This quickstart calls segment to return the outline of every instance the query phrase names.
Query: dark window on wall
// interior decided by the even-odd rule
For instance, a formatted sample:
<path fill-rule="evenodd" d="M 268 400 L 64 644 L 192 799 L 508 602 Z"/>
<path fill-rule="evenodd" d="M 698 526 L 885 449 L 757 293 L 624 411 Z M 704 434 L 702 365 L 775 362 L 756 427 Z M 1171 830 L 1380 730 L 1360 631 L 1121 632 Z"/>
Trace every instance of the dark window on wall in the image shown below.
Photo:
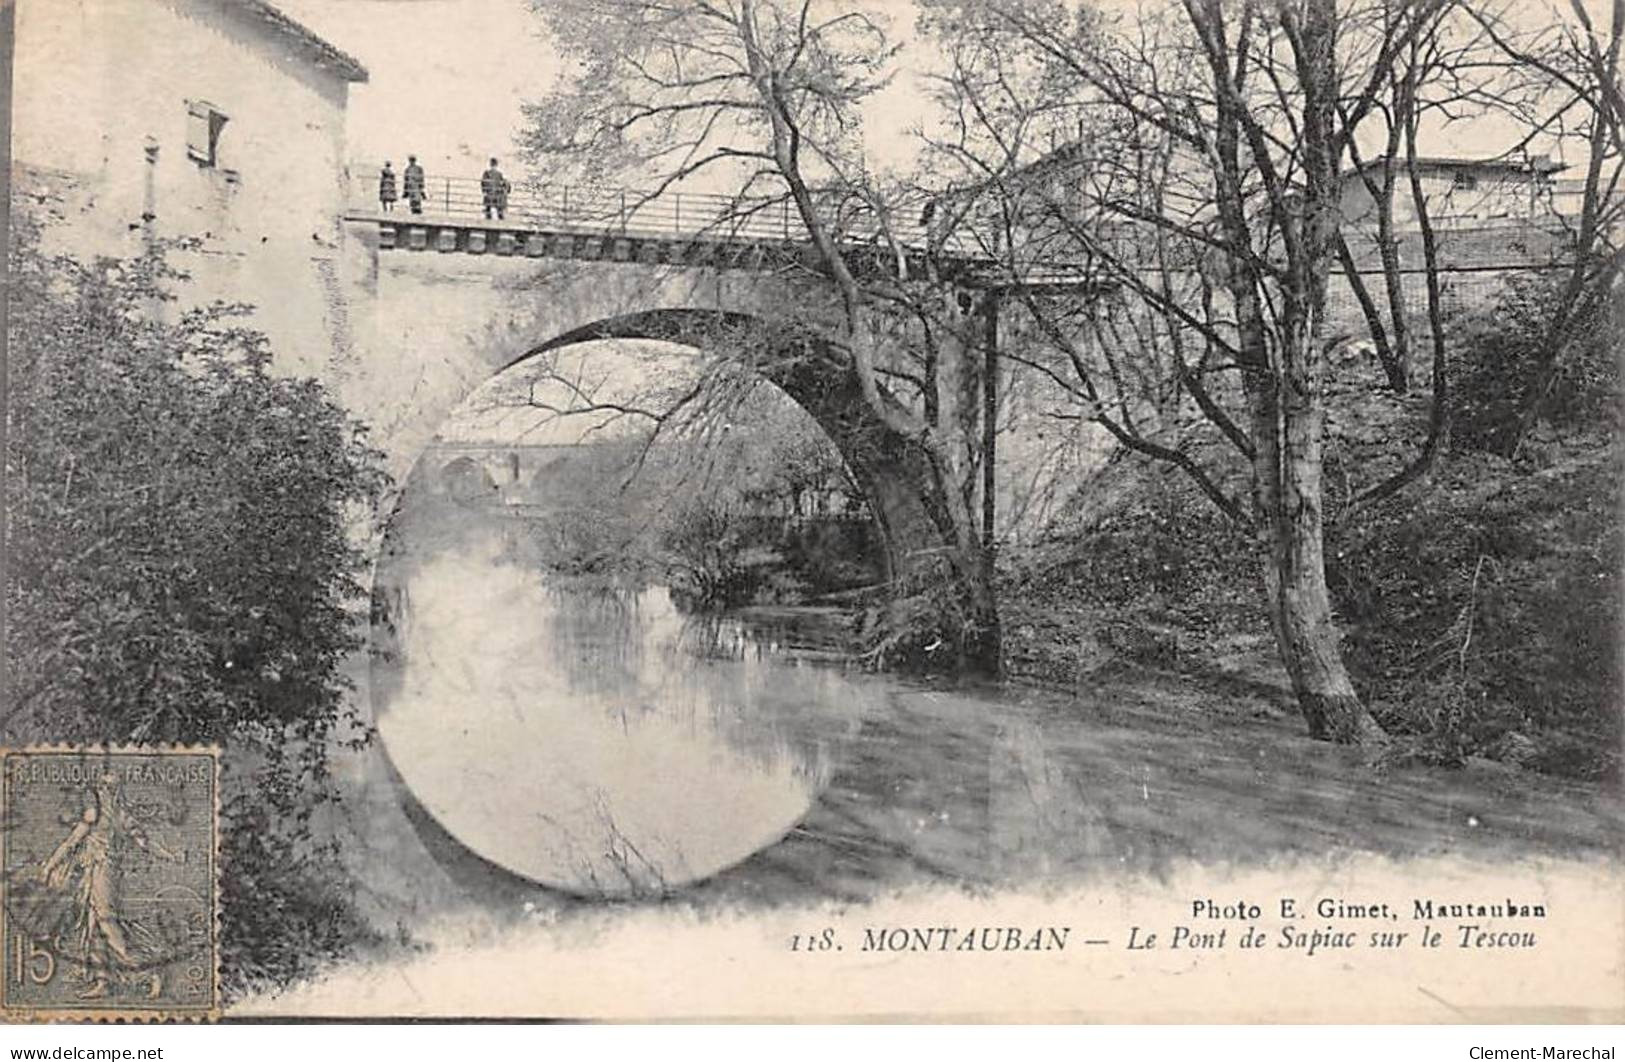
<path fill-rule="evenodd" d="M 1478 184 L 1477 175 L 1464 170 L 1459 170 L 1454 172 L 1452 180 L 1452 187 L 1456 190 L 1471 191 L 1476 189 Z"/>
<path fill-rule="evenodd" d="M 188 124 L 187 143 L 188 155 L 201 166 L 214 167 L 218 165 L 219 159 L 218 152 L 220 136 L 228 120 L 227 116 L 213 105 L 205 101 L 196 100 L 188 102 Z"/>

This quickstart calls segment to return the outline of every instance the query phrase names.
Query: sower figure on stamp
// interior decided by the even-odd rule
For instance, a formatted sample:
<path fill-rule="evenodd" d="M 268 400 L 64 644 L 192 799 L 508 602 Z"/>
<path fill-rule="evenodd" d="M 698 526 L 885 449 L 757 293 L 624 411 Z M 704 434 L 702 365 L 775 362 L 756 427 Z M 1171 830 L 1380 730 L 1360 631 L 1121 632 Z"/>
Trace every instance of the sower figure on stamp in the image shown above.
<path fill-rule="evenodd" d="M 40 867 L 39 876 L 49 889 L 74 889 L 77 937 L 84 957 L 86 986 L 80 998 L 99 998 L 106 995 L 115 964 L 130 972 L 141 964 L 136 952 L 148 949 L 134 947 L 120 912 L 121 858 L 125 840 L 170 862 L 182 862 L 182 858 L 151 838 L 121 799 L 116 774 L 105 772 L 88 792 L 80 820 Z M 162 989 L 158 973 L 147 974 L 149 995 L 156 998 Z"/>
<path fill-rule="evenodd" d="M 403 174 L 402 191 L 409 204 L 412 213 L 421 215 L 426 194 L 426 181 L 423 169 L 417 162 L 415 155 L 411 155 Z"/>
<path fill-rule="evenodd" d="M 481 185 L 485 218 L 505 219 L 508 197 L 511 186 L 498 167 L 498 160 L 491 157 L 489 168 L 482 174 Z"/>
<path fill-rule="evenodd" d="M 390 161 L 385 161 L 379 177 L 379 197 L 381 205 L 383 211 L 392 211 L 397 198 L 396 175 L 392 169 Z"/>

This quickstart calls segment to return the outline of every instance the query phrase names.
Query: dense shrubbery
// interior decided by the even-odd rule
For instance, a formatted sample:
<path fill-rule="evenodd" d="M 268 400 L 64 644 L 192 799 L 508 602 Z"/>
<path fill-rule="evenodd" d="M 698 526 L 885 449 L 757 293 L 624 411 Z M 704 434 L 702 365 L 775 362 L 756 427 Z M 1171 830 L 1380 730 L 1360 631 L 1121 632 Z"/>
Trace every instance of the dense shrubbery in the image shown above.
<path fill-rule="evenodd" d="M 1591 777 L 1617 770 L 1621 737 L 1619 451 L 1614 436 L 1618 395 L 1617 328 L 1600 314 L 1576 328 L 1559 384 L 1557 409 L 1514 462 L 1488 451 L 1506 447 L 1552 295 L 1549 283 L 1525 280 L 1509 286 L 1502 300 L 1457 318 L 1453 359 L 1461 378 L 1453 401 L 1456 446 L 1431 477 L 1384 501 L 1336 521 L 1326 532 L 1327 572 L 1352 677 L 1383 725 L 1441 763 L 1483 754 L 1569 776 Z M 1109 490 L 1117 500 L 1059 538 L 1007 565 L 1002 591 L 1012 635 L 1006 642 L 1013 670 L 1068 675 L 1084 663 L 1077 630 L 1088 629 L 1095 652 L 1147 663 L 1184 664 L 1202 661 L 1203 649 L 1238 633 L 1268 639 L 1267 618 L 1255 591 L 1256 544 L 1220 516 L 1186 480 L 1142 459 L 1125 457 L 1082 489 Z M 1370 430 L 1408 408 L 1342 380 L 1331 390 L 1328 497 L 1336 510 L 1342 476 L 1396 466 L 1415 447 L 1418 431 Z"/>
<path fill-rule="evenodd" d="M 712 497 L 694 499 L 667 517 L 659 538 L 662 559 L 676 600 L 688 611 L 709 611 L 732 607 L 750 602 L 767 578 L 776 558 L 769 549 L 753 543 L 748 519 L 725 500 Z"/>
<path fill-rule="evenodd" d="M 1259 545 L 1204 500 L 1183 477 L 1137 457 L 1125 455 L 1086 484 L 1083 491 L 1115 488 L 1121 497 L 1097 516 L 1050 539 L 1036 550 L 1009 553 L 1001 572 L 1001 598 L 1006 628 L 1006 653 L 1012 670 L 1070 684 L 1082 673 L 1114 658 L 1163 667 L 1183 663 L 1207 640 L 1240 631 L 1267 633 L 1266 618 L 1257 594 Z"/>
<path fill-rule="evenodd" d="M 527 519 L 534 560 L 553 575 L 627 575 L 668 584 L 684 610 L 706 611 L 756 604 L 790 603 L 879 581 L 874 529 L 861 510 L 858 493 L 833 442 L 787 395 L 763 383 L 729 406 L 723 422 L 687 431 L 671 428 L 591 440 L 552 459 L 521 493 L 541 511 Z"/>
<path fill-rule="evenodd" d="M 1616 440 L 1619 367 L 1618 307 L 1606 301 L 1572 324 L 1539 427 L 1513 461 L 1499 455 L 1511 451 L 1559 293 L 1553 277 L 1531 274 L 1510 279 L 1494 302 L 1457 312 L 1452 321 L 1452 454 L 1429 480 L 1336 527 L 1328 549 L 1328 579 L 1345 626 L 1348 661 L 1378 715 L 1392 731 L 1422 735 L 1430 755 L 1446 761 L 1481 753 L 1564 774 L 1589 776 L 1617 770 L 1620 738 L 1619 610 L 1619 454 Z"/>
<path fill-rule="evenodd" d="M 660 535 L 660 556 L 667 578 L 685 610 L 698 611 L 732 608 L 752 604 L 795 604 L 836 592 L 874 585 L 881 578 L 873 523 L 822 518 L 789 518 L 741 513 L 714 497 L 695 500 L 666 517 Z"/>
<path fill-rule="evenodd" d="M 1615 447 L 1593 438 L 1538 472 L 1486 454 L 1465 454 L 1448 464 L 1425 489 L 1393 499 L 1339 529 L 1328 552 L 1328 579 L 1345 626 L 1346 657 L 1375 713 L 1390 731 L 1423 736 L 1432 755 L 1449 762 L 1471 753 L 1506 758 L 1563 774 L 1593 776 L 1616 767 L 1620 740 L 1619 671 L 1619 471 Z"/>
<path fill-rule="evenodd" d="M 229 993 L 294 978 L 364 935 L 329 851 L 312 835 L 311 818 L 331 796 L 326 759 L 334 742 L 362 740 L 343 668 L 359 645 L 360 557 L 347 536 L 349 516 L 372 505 L 384 483 L 360 428 L 312 382 L 274 376 L 264 337 L 240 325 L 232 307 L 152 314 L 178 276 L 158 257 L 87 264 L 43 255 L 25 218 L 10 254 L 6 482 L 8 529 L 5 740 L 91 743 L 216 742 L 225 748 L 223 860 L 233 867 L 223 905 L 224 976 Z"/>
<path fill-rule="evenodd" d="M 913 587 L 895 589 L 884 598 L 869 605 L 859 617 L 857 635 L 860 659 L 869 667 L 921 673 L 956 673 L 964 670 L 966 663 L 955 650 L 957 646 L 974 643 L 979 635 L 973 618 L 967 614 L 953 581 L 945 576 L 934 580 L 923 580 Z"/>
<path fill-rule="evenodd" d="M 1507 281 L 1500 298 L 1489 306 L 1456 313 L 1448 324 L 1454 347 L 1453 436 L 1456 448 L 1506 454 L 1536 373 L 1537 353 L 1557 307 L 1559 289 L 1551 277 L 1529 273 Z M 1561 432 L 1613 427 L 1617 423 L 1619 368 L 1619 303 L 1603 300 L 1589 313 L 1572 322 L 1571 337 L 1560 358 L 1561 369 L 1542 408 L 1545 420 Z"/>

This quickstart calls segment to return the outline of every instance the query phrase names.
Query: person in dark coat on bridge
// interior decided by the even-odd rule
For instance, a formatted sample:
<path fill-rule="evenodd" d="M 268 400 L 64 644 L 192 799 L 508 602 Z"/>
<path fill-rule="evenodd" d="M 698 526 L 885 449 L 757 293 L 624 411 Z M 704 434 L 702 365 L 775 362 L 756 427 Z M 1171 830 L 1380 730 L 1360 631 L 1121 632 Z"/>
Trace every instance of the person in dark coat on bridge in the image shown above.
<path fill-rule="evenodd" d="M 392 211 L 397 198 L 397 186 L 396 175 L 391 167 L 391 163 L 386 160 L 379 177 L 379 185 L 378 192 L 382 210 L 387 212 Z"/>
<path fill-rule="evenodd" d="M 415 155 L 411 155 L 403 174 L 402 191 L 409 204 L 412 213 L 421 215 L 424 200 L 426 196 L 426 181 L 423 169 L 417 162 Z"/>
<path fill-rule="evenodd" d="M 489 168 L 482 174 L 481 185 L 485 218 L 504 219 L 511 185 L 498 168 L 498 159 L 491 158 Z"/>

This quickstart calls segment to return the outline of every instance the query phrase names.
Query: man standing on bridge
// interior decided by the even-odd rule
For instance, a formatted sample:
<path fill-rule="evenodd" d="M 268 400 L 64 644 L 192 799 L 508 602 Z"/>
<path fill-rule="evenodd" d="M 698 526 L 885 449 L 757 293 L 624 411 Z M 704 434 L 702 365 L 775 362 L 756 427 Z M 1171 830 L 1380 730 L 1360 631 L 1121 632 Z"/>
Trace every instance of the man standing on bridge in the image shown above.
<path fill-rule="evenodd" d="M 409 155 L 408 163 L 403 174 L 403 193 L 409 204 L 412 214 L 421 214 L 426 192 L 425 172 L 417 162 L 415 155 Z"/>
<path fill-rule="evenodd" d="M 391 163 L 386 160 L 379 177 L 379 197 L 382 210 L 387 212 L 392 210 L 397 198 L 396 173 L 391 169 Z"/>
<path fill-rule="evenodd" d="M 481 183 L 485 218 L 490 219 L 494 216 L 499 220 L 505 218 L 508 196 L 511 186 L 498 167 L 498 159 L 491 158 L 489 168 L 482 174 Z"/>

